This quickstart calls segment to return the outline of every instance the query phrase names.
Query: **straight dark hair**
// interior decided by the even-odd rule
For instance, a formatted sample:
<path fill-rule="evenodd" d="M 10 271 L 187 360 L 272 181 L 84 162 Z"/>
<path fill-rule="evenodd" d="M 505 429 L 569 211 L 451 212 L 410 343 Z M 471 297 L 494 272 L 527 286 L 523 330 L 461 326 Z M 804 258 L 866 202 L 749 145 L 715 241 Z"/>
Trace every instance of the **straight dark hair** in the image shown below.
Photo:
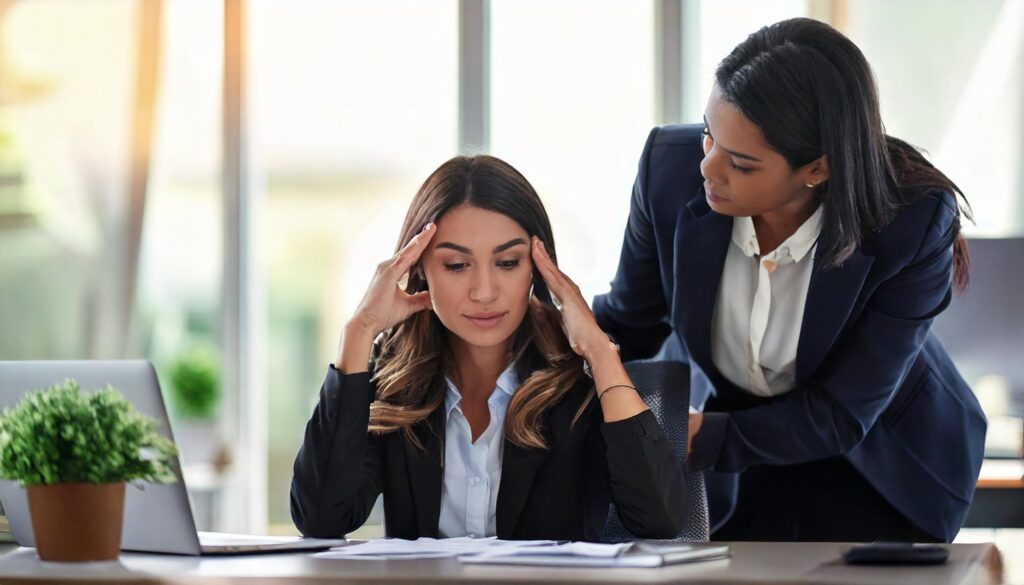
<path fill-rule="evenodd" d="M 718 65 L 715 79 L 725 99 L 759 127 L 767 143 L 796 169 L 826 155 L 830 178 L 817 187 L 817 195 L 823 199 L 822 256 L 824 264 L 838 267 L 869 236 L 891 223 L 900 208 L 938 190 L 950 192 L 957 200 L 956 218 L 949 237 L 954 249 L 952 282 L 958 293 L 966 290 L 970 260 L 966 242 L 960 231 L 960 217 L 972 218 L 969 204 L 957 185 L 928 161 L 918 149 L 901 140 L 887 135 L 881 119 L 878 94 L 871 68 L 859 48 L 839 31 L 824 23 L 806 18 L 793 18 L 763 28 L 748 36 Z"/>

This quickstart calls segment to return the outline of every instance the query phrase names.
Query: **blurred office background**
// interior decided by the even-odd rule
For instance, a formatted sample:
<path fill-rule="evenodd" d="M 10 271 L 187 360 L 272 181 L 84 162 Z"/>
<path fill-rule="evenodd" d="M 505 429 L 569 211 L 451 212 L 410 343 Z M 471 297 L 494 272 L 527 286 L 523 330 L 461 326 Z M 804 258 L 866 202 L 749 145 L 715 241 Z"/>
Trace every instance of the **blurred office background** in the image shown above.
<path fill-rule="evenodd" d="M 433 168 L 457 153 L 489 152 L 510 161 L 535 184 L 553 217 L 562 265 L 589 297 L 604 290 L 615 269 L 638 155 L 649 129 L 656 124 L 699 121 L 717 62 L 752 30 L 782 19 L 805 15 L 832 23 L 860 45 L 877 72 L 887 130 L 919 146 L 964 189 L 975 211 L 971 237 L 991 239 L 1008 259 L 1004 274 L 1024 274 L 1019 241 L 1024 232 L 1024 3 L 1019 0 L 317 0 L 0 0 L 0 359 L 147 357 L 155 363 L 185 447 L 185 462 L 200 529 L 294 534 L 287 507 L 291 464 L 342 326 L 360 299 L 376 262 L 391 255 L 407 203 Z M 1018 299 L 1014 315 L 992 321 L 1012 359 L 985 362 L 985 330 L 954 328 L 966 376 L 983 388 L 990 416 L 1019 413 L 1024 326 L 1019 288 L 996 299 Z M 1000 288 L 1000 274 L 975 274 L 977 287 Z"/>

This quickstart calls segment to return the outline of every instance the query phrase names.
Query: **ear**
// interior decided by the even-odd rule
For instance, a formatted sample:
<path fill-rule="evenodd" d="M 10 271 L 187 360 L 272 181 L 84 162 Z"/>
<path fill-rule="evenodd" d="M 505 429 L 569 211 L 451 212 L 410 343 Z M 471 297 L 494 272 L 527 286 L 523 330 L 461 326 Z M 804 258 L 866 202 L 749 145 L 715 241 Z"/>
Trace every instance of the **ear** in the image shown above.
<path fill-rule="evenodd" d="M 812 185 L 816 187 L 829 179 L 829 168 L 826 155 L 822 156 L 801 168 L 799 172 L 799 179 L 801 184 L 805 185 Z"/>

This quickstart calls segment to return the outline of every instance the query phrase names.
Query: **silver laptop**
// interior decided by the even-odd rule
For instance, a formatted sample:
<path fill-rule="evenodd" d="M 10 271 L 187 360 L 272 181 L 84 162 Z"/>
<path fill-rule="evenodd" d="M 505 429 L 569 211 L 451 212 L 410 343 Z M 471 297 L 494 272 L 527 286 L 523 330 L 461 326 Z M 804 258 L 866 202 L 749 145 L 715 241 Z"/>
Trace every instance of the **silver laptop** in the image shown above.
<path fill-rule="evenodd" d="M 344 544 L 345 540 L 311 539 L 296 537 L 271 537 L 202 532 L 197 534 L 179 460 L 173 467 L 178 481 L 172 484 L 145 484 L 141 490 L 129 484 L 126 490 L 122 550 L 193 555 L 320 550 Z M 28 391 L 45 388 L 69 378 L 76 380 L 83 390 L 88 391 L 112 385 L 122 393 L 140 413 L 160 421 L 160 432 L 173 440 L 170 426 L 155 370 L 147 360 L 123 361 L 0 361 L 0 409 L 16 405 Z M 0 500 L 6 513 L 13 537 L 22 546 L 35 546 L 25 489 L 15 482 L 0 479 Z"/>

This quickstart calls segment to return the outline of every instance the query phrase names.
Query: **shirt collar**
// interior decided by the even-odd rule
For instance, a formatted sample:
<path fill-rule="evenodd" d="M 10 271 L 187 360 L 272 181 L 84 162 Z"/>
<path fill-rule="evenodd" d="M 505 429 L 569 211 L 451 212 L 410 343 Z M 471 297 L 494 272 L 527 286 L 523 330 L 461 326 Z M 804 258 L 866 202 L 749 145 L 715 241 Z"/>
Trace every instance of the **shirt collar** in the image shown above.
<path fill-rule="evenodd" d="M 819 205 L 815 211 L 792 235 L 779 245 L 773 253 L 786 249 L 794 262 L 800 262 L 814 246 L 820 234 L 823 205 Z M 760 254 L 759 246 L 751 217 L 735 217 L 733 222 L 732 241 L 746 256 L 751 257 Z"/>
<path fill-rule="evenodd" d="M 496 383 L 496 390 L 501 392 L 493 392 L 487 402 L 493 405 L 495 401 L 500 399 L 506 402 L 509 400 L 519 386 L 519 380 L 515 370 L 515 363 L 511 362 L 499 376 Z M 445 378 L 447 389 L 445 399 L 445 410 L 446 416 L 450 415 L 451 411 L 461 402 L 461 395 L 451 379 L 446 376 Z"/>

